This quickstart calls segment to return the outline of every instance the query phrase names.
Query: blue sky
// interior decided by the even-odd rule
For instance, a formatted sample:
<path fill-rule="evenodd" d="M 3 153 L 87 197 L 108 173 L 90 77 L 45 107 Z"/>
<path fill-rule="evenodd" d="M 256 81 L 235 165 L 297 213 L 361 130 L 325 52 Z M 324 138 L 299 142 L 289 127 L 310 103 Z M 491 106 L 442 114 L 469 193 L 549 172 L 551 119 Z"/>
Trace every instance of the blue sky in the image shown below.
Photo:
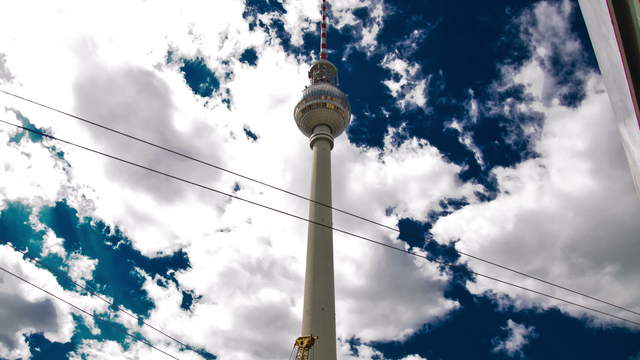
<path fill-rule="evenodd" d="M 640 329 L 468 274 L 465 269 L 488 274 L 637 321 L 639 317 L 457 255 L 452 249 L 466 251 L 639 311 L 640 275 L 637 268 L 640 209 L 611 109 L 577 1 L 453 1 L 333 0 L 330 19 L 329 58 L 339 69 L 341 89 L 349 96 L 354 118 L 333 149 L 334 205 L 400 229 L 398 234 L 335 213 L 334 226 L 459 265 L 458 272 L 335 234 L 337 350 L 341 359 L 640 359 Z M 183 359 L 273 359 L 286 357 L 300 330 L 306 231 L 304 223 L 110 161 L 75 148 L 3 125 L 0 129 L 0 265 L 96 314 L 101 320 L 90 319 L 5 274 L 0 275 L 0 359 L 160 359 L 166 356 L 123 335 L 126 330 Z M 248 0 L 178 4 L 120 1 L 99 5 L 38 2 L 8 6 L 8 20 L 0 25 L 0 87 L 301 194 L 308 192 L 310 152 L 291 115 L 306 83 L 307 67 L 319 54 L 317 1 Z M 0 118 L 107 152 L 306 217 L 307 203 L 3 95 L 0 99 Z M 143 321 L 157 326 L 188 345 L 187 349 L 144 326 Z M 93 297 L 74 283 L 92 288 L 113 305 Z M 28 16 L 41 25 L 36 29 L 21 20 Z M 139 319 L 113 311 L 122 307 Z"/>

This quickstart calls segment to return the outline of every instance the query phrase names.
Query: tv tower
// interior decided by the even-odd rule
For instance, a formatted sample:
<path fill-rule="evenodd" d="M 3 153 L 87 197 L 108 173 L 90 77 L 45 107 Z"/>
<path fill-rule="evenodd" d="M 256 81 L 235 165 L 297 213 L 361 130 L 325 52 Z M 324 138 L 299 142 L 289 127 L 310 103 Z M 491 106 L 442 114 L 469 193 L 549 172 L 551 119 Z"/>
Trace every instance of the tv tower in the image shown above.
<path fill-rule="evenodd" d="M 322 17 L 320 39 L 320 59 L 312 64 L 308 74 L 311 84 L 304 89 L 302 98 L 295 107 L 294 115 L 297 126 L 310 140 L 310 147 L 313 153 L 312 160 L 309 219 L 305 282 L 303 315 L 301 337 L 297 339 L 295 345 L 298 350 L 295 359 L 308 359 L 310 354 L 317 360 L 336 360 L 335 304 L 334 287 L 333 249 L 332 225 L 331 164 L 331 153 L 334 143 L 334 138 L 340 135 L 349 124 L 351 115 L 350 107 L 347 97 L 338 87 L 338 72 L 336 66 L 327 60 L 328 55 L 327 44 L 327 15 L 328 5 L 326 0 L 321 0 L 321 13 Z"/>

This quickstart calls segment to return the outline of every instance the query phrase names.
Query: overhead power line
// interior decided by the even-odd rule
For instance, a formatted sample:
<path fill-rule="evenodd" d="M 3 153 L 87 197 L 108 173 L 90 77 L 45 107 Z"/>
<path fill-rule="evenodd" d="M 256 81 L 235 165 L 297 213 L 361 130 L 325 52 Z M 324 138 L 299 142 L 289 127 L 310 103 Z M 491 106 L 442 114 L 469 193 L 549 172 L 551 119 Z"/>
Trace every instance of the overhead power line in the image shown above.
<path fill-rule="evenodd" d="M 91 316 L 97 320 L 103 320 L 113 328 L 121 332 L 127 336 L 138 342 L 140 342 L 162 353 L 167 356 L 177 360 L 181 360 L 179 358 L 155 346 L 147 340 L 143 338 L 139 337 L 133 335 L 127 331 L 122 329 L 101 318 L 97 315 L 86 310 L 58 296 L 35 284 L 29 281 L 17 274 L 1 266 L 0 265 L 0 270 L 1 270 L 8 274 L 13 276 L 18 279 L 45 293 L 61 302 L 65 303 L 73 308 L 77 311 L 85 315 Z"/>
<path fill-rule="evenodd" d="M 141 321 L 142 324 L 171 340 L 188 349 L 195 351 L 192 347 L 168 334 L 164 331 L 148 323 L 137 316 L 131 313 L 120 306 L 98 294 L 96 289 L 88 285 L 84 286 L 70 278 L 67 280 L 79 288 L 86 291 L 91 295 L 107 304 L 116 308 L 120 312 L 128 316 L 137 321 Z M 28 256 L 28 254 L 19 249 L 12 244 L 8 242 L 4 244 L 23 254 L 27 259 L 34 262 L 50 272 L 54 274 L 54 270 L 47 266 L 36 258 Z"/>
<path fill-rule="evenodd" d="M 198 158 L 158 144 L 110 127 L 61 110 L 22 96 L 0 89 L 2 93 L 47 109 L 97 127 L 106 130 L 133 140 L 195 162 L 233 175 L 241 178 L 290 195 L 327 208 L 331 209 L 335 211 L 395 232 L 400 233 L 399 229 L 356 214 L 352 212 L 331 206 L 305 196 L 231 170 Z M 584 297 L 613 307 L 636 315 L 640 316 L 640 312 L 635 311 L 594 296 L 570 288 L 521 271 L 469 253 L 453 248 L 451 249 L 456 253 L 502 269 L 534 280 Z"/>
<path fill-rule="evenodd" d="M 461 270 L 457 265 L 416 253 L 359 235 L 354 233 L 317 222 L 298 215 L 247 199 L 177 176 L 158 170 L 112 155 L 59 138 L 34 129 L 29 128 L 2 120 L 0 122 L 55 140 L 65 143 L 84 150 L 92 152 L 117 161 L 160 175 L 206 190 L 212 192 L 216 193 L 282 214 L 288 216 L 342 233 L 390 249 L 441 264 L 456 272 Z M 628 319 L 562 298 L 522 286 L 511 282 L 470 270 L 464 268 L 464 271 L 477 276 L 482 277 L 507 285 L 524 290 L 585 309 L 603 315 L 640 326 L 640 322 Z M 620 307 L 630 312 L 634 312 L 633 311 Z"/>

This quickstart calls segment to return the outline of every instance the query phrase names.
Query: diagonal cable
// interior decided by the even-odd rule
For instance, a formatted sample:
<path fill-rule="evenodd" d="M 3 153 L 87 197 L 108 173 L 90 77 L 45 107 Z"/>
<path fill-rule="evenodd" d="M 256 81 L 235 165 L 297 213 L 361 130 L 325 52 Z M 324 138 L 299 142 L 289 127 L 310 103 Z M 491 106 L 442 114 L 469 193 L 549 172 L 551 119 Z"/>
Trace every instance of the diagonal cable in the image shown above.
<path fill-rule="evenodd" d="M 381 227 L 395 232 L 400 233 L 399 229 L 356 214 L 349 211 L 343 210 L 282 188 L 233 171 L 206 161 L 199 159 L 194 156 L 186 154 L 127 133 L 81 117 L 16 94 L 0 89 L 0 92 L 19 99 L 86 123 L 158 149 L 171 153 L 178 156 L 224 172 L 304 200 L 331 209 L 335 211 Z M 534 280 L 584 297 L 616 308 L 636 315 L 640 316 L 640 312 L 635 311 L 613 303 L 567 287 L 518 270 L 475 255 L 452 248 L 457 254 L 471 258 L 502 269 Z"/>
<path fill-rule="evenodd" d="M 8 274 L 13 276 L 18 279 L 42 291 L 52 297 L 70 306 L 79 312 L 85 315 L 91 316 L 97 320 L 104 320 L 97 315 L 77 306 L 70 302 L 56 295 L 33 283 L 29 281 L 17 274 L 0 266 L 0 270 L 1 270 Z M 125 330 L 121 332 L 136 341 L 144 344 L 158 351 L 159 351 L 167 356 L 177 360 L 181 360 L 179 358 L 155 346 L 147 340 L 143 338 L 135 336 Z M 105 323 L 109 324 L 115 329 L 122 329 L 117 327 L 106 320 Z"/>
<path fill-rule="evenodd" d="M 109 305 L 115 307 L 119 311 L 128 316 L 140 322 L 144 325 L 152 329 L 158 333 L 179 344 L 185 348 L 195 351 L 192 347 L 173 337 L 162 330 L 148 323 L 125 309 L 99 294 L 96 289 L 88 285 L 84 286 L 70 278 L 66 279 L 79 288 L 85 290 L 91 295 Z M 20 253 L 29 260 L 39 265 L 44 269 L 48 270 L 49 272 L 54 273 L 54 270 L 48 267 L 38 259 L 27 255 L 27 252 L 22 251 L 12 244 L 7 242 L 3 245 L 7 245 Z"/>
<path fill-rule="evenodd" d="M 55 140 L 74 146 L 135 167 L 151 172 L 209 191 L 216 193 L 282 214 L 288 216 L 316 225 L 323 227 L 366 241 L 400 252 L 431 261 L 435 262 L 447 267 L 453 271 L 460 271 L 461 269 L 455 264 L 432 258 L 401 248 L 397 247 L 359 235 L 354 233 L 317 222 L 298 215 L 247 199 L 192 181 L 158 170 L 109 154 L 90 148 L 29 128 L 2 120 L 0 122 Z M 470 270 L 466 269 L 464 271 L 477 276 L 493 280 L 500 283 L 524 290 L 569 304 L 626 322 L 640 326 L 640 322 L 625 318 L 552 295 L 525 287 L 514 283 Z"/>

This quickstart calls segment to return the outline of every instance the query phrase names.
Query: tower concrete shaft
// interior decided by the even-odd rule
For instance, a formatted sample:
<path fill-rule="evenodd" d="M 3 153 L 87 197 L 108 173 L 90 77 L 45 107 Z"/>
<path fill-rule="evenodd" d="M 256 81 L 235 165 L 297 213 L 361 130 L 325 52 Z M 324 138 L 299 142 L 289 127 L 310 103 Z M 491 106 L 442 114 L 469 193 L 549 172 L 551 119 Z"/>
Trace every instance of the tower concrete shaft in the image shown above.
<path fill-rule="evenodd" d="M 334 283 L 332 219 L 331 153 L 334 143 L 334 138 L 343 133 L 350 123 L 351 113 L 349 102 L 346 96 L 338 87 L 338 69 L 327 59 L 328 53 L 326 44 L 327 18 L 328 5 L 326 0 L 321 0 L 322 17 L 320 59 L 313 63 L 308 74 L 311 84 L 304 89 L 302 98 L 294 108 L 294 117 L 297 125 L 303 134 L 309 137 L 313 156 L 312 163 L 309 216 L 307 252 L 302 326 L 302 336 L 297 340 L 308 339 L 310 335 L 315 341 L 310 344 L 311 348 L 299 347 L 298 355 L 303 356 L 307 350 L 313 360 L 336 360 L 336 329 Z"/>
<path fill-rule="evenodd" d="M 307 256 L 305 282 L 302 335 L 311 335 L 317 338 L 312 352 L 314 360 L 336 360 L 336 354 L 335 309 L 332 229 L 309 222 L 308 231 Z M 322 125 L 316 127 L 311 139 L 311 146 L 313 151 L 310 198 L 315 201 L 328 205 L 332 204 L 331 181 L 331 151 L 333 143 L 328 126 Z M 310 201 L 309 214 L 309 220 L 331 227 L 332 223 L 332 209 Z"/>

